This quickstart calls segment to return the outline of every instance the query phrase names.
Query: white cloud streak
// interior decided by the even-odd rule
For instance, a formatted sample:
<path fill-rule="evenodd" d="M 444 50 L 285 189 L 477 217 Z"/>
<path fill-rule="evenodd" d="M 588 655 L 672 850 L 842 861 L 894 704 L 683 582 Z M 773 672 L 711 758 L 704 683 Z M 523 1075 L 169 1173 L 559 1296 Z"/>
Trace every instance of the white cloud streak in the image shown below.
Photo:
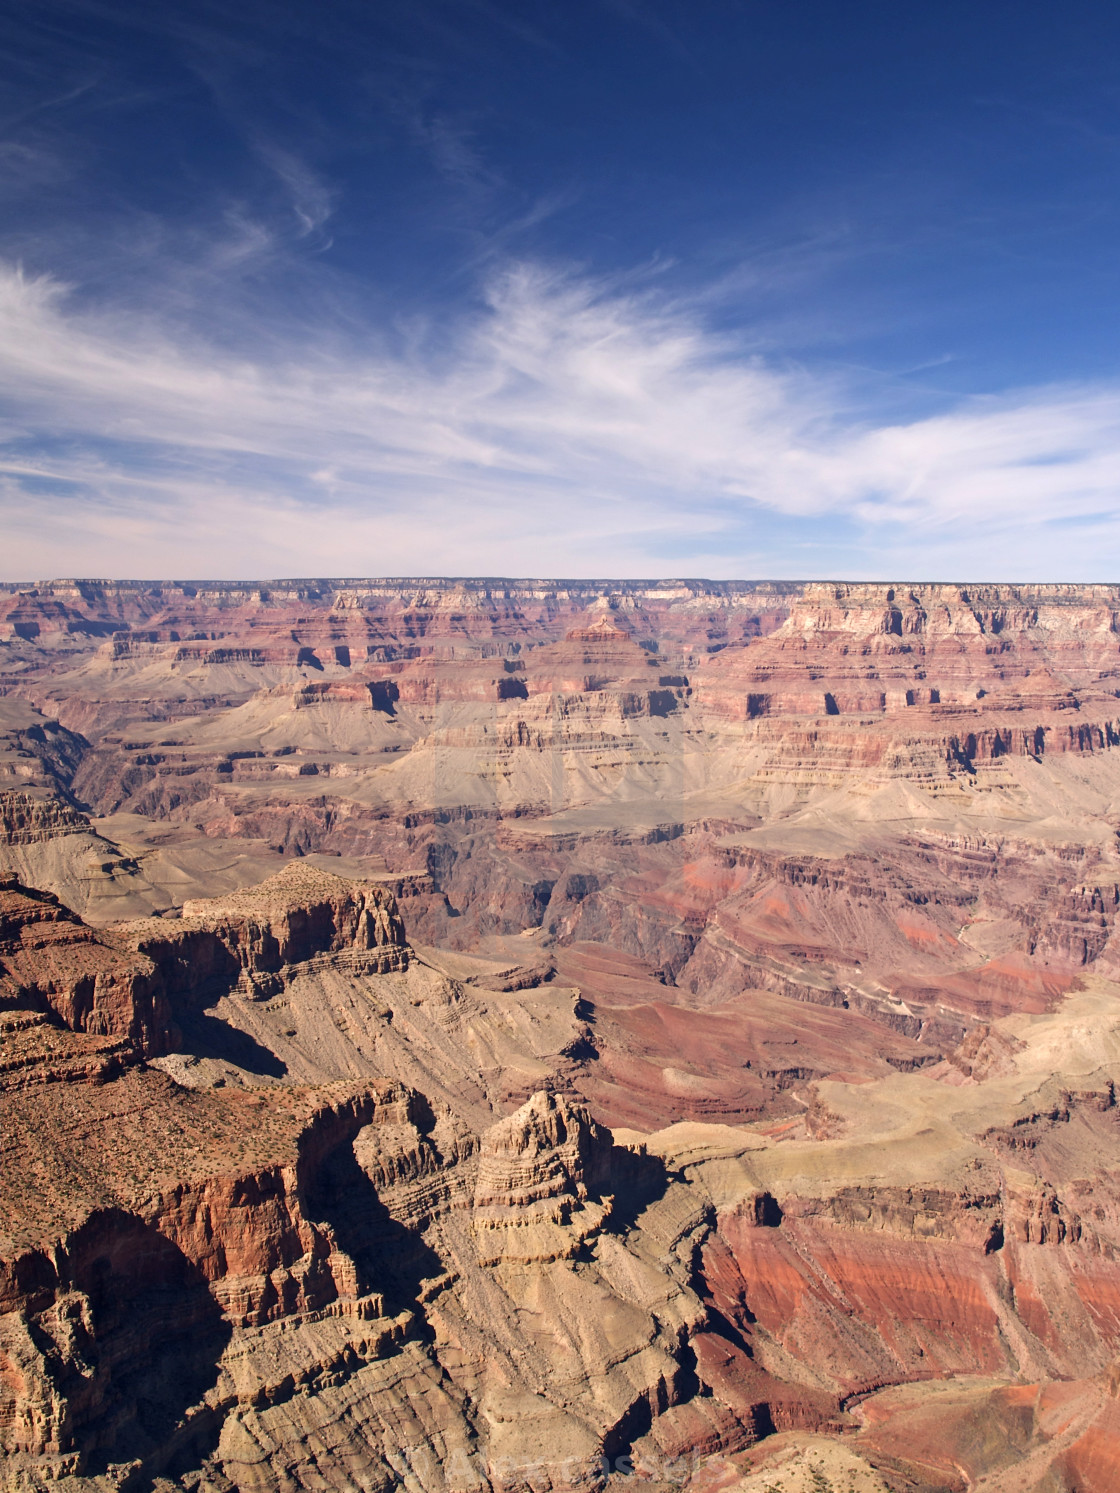
<path fill-rule="evenodd" d="M 11 414 L 0 432 L 0 502 L 5 578 L 66 573 L 236 575 L 335 573 L 804 574 L 1095 577 L 1120 561 L 1120 396 L 1114 387 L 1047 388 L 974 401 L 900 425 L 853 416 L 850 395 L 840 384 L 743 356 L 684 309 L 541 268 L 515 264 L 491 282 L 486 303 L 424 346 L 393 352 L 372 335 L 365 343 L 272 328 L 266 352 L 237 354 L 174 332 L 156 316 L 123 306 L 82 309 L 64 286 L 7 267 L 0 276 L 0 394 Z M 308 221 L 324 222 L 330 198 L 304 195 Z"/>
<path fill-rule="evenodd" d="M 317 233 L 334 213 L 335 194 L 304 161 L 291 152 L 282 149 L 272 141 L 260 139 L 256 143 L 257 153 L 273 173 L 288 194 L 301 238 Z"/>

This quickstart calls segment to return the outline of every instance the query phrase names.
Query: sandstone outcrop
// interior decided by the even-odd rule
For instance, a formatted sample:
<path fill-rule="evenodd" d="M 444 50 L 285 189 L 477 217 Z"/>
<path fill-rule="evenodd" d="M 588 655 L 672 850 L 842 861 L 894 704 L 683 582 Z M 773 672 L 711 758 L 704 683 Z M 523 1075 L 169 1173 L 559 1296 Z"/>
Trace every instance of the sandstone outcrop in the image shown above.
<path fill-rule="evenodd" d="M 14 876 L 0 872 L 0 1006 L 46 1010 L 71 1031 L 126 1038 L 137 1054 L 154 1055 L 167 1050 L 172 1037 L 170 1004 L 153 963 L 144 956 L 126 952 L 95 933 L 49 893 L 22 886 Z"/>
<path fill-rule="evenodd" d="M 257 584 L 57 582 L 0 593 L 0 1119 L 0 1489 L 217 1493 L 409 1487 L 416 1493 L 621 1487 L 633 1467 L 663 1486 L 841 1488 L 1111 1493 L 1120 1446 L 1113 1379 L 1120 1352 L 1120 1029 L 1117 1000 L 1120 587 L 370 580 Z"/>
<path fill-rule="evenodd" d="M 481 1264 L 542 1263 L 575 1256 L 601 1228 L 610 1208 L 601 1196 L 609 1187 L 611 1138 L 586 1112 L 543 1092 L 533 1097 L 516 1113 L 484 1133 L 480 1149 L 472 1219 Z"/>
<path fill-rule="evenodd" d="M 259 999 L 278 993 L 296 968 L 323 958 L 366 975 L 408 968 L 409 949 L 392 894 L 377 885 L 353 883 L 294 864 L 261 886 L 226 899 L 188 904 L 185 918 L 128 924 L 99 935 L 50 893 L 23 886 L 14 875 L 0 872 L 0 1004 L 46 1010 L 71 1031 L 128 1038 L 138 1056 L 156 1056 L 170 1051 L 180 1036 L 174 1015 L 211 1003 L 233 986 Z"/>
<path fill-rule="evenodd" d="M 103 1085 L 48 1116 L 70 1229 L 56 1235 L 38 1197 L 42 1243 L 12 1241 L 0 1278 L 0 1433 L 8 1486 L 33 1487 L 66 1476 L 142 1481 L 203 1456 L 238 1405 L 277 1391 L 239 1375 L 236 1351 L 229 1367 L 221 1367 L 239 1328 L 261 1332 L 269 1323 L 353 1322 L 350 1349 L 376 1362 L 408 1333 L 408 1317 L 385 1315 L 383 1297 L 369 1292 L 330 1224 L 317 1213 L 316 1180 L 331 1156 L 368 1125 L 408 1114 L 409 1095 L 390 1086 L 318 1103 L 297 1092 L 268 1101 L 189 1096 L 161 1076 L 133 1074 L 127 1156 L 110 1160 L 96 1181 L 85 1174 L 80 1148 L 65 1140 L 77 1111 L 89 1125 L 114 1114 Z M 35 1164 L 26 1130 L 17 1123 L 9 1128 L 8 1150 Z M 8 1202 L 20 1189 L 9 1179 Z"/>
<path fill-rule="evenodd" d="M 372 975 L 408 968 L 409 948 L 394 898 L 385 887 L 369 883 L 353 883 L 294 861 L 266 882 L 223 898 L 185 901 L 180 919 L 152 920 L 122 927 L 117 936 L 154 963 L 169 995 L 188 999 L 212 993 L 216 985 L 234 980 L 246 991 L 262 998 L 279 991 L 290 968 L 322 957 Z"/>
<path fill-rule="evenodd" d="M 57 798 L 24 792 L 12 791 L 0 794 L 0 835 L 7 846 L 44 843 L 67 835 L 87 833 L 90 829 L 88 818 Z"/>

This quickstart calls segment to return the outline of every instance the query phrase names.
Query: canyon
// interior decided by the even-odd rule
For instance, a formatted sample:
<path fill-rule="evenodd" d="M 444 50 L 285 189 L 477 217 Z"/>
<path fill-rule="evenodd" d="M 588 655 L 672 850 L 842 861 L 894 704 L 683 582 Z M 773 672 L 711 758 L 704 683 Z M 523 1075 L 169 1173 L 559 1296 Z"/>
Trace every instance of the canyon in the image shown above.
<path fill-rule="evenodd" d="M 4 1493 L 252 1493 L 679 1488 L 718 1493 L 1113 1493 L 1120 1454 L 1120 586 L 310 579 L 258 583 L 58 581 L 0 587 L 0 1485 Z"/>

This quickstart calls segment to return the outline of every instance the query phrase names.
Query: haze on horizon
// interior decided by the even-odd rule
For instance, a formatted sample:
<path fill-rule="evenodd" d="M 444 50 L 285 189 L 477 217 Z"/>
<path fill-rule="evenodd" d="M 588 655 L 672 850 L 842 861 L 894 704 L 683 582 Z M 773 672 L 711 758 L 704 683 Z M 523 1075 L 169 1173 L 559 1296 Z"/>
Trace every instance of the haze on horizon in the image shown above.
<path fill-rule="evenodd" d="M 1092 0 L 899 7 L 871 1 L 666 4 L 664 0 L 388 0 L 374 8 L 351 0 L 176 0 L 153 7 L 130 0 L 4 0 L 3 131 L 0 137 L 0 577 L 554 574 L 1108 580 L 1120 569 L 1120 344 L 1116 341 L 1120 11 Z"/>

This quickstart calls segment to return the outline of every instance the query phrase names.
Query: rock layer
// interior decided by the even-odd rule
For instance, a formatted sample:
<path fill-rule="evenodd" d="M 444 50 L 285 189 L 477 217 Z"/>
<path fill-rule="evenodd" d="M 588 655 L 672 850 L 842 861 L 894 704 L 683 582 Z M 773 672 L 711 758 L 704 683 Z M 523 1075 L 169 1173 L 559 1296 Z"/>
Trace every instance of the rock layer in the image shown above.
<path fill-rule="evenodd" d="M 1120 588 L 711 583 L 346 581 L 259 585 L 54 583 L 5 591 L 0 614 L 0 1072 L 0 1487 L 94 1489 L 530 1489 L 614 1485 L 634 1466 L 667 1485 L 813 1488 L 858 1473 L 868 1487 L 1104 1493 L 1120 1454 L 1114 1364 L 1120 1349 L 1117 970 Z"/>

